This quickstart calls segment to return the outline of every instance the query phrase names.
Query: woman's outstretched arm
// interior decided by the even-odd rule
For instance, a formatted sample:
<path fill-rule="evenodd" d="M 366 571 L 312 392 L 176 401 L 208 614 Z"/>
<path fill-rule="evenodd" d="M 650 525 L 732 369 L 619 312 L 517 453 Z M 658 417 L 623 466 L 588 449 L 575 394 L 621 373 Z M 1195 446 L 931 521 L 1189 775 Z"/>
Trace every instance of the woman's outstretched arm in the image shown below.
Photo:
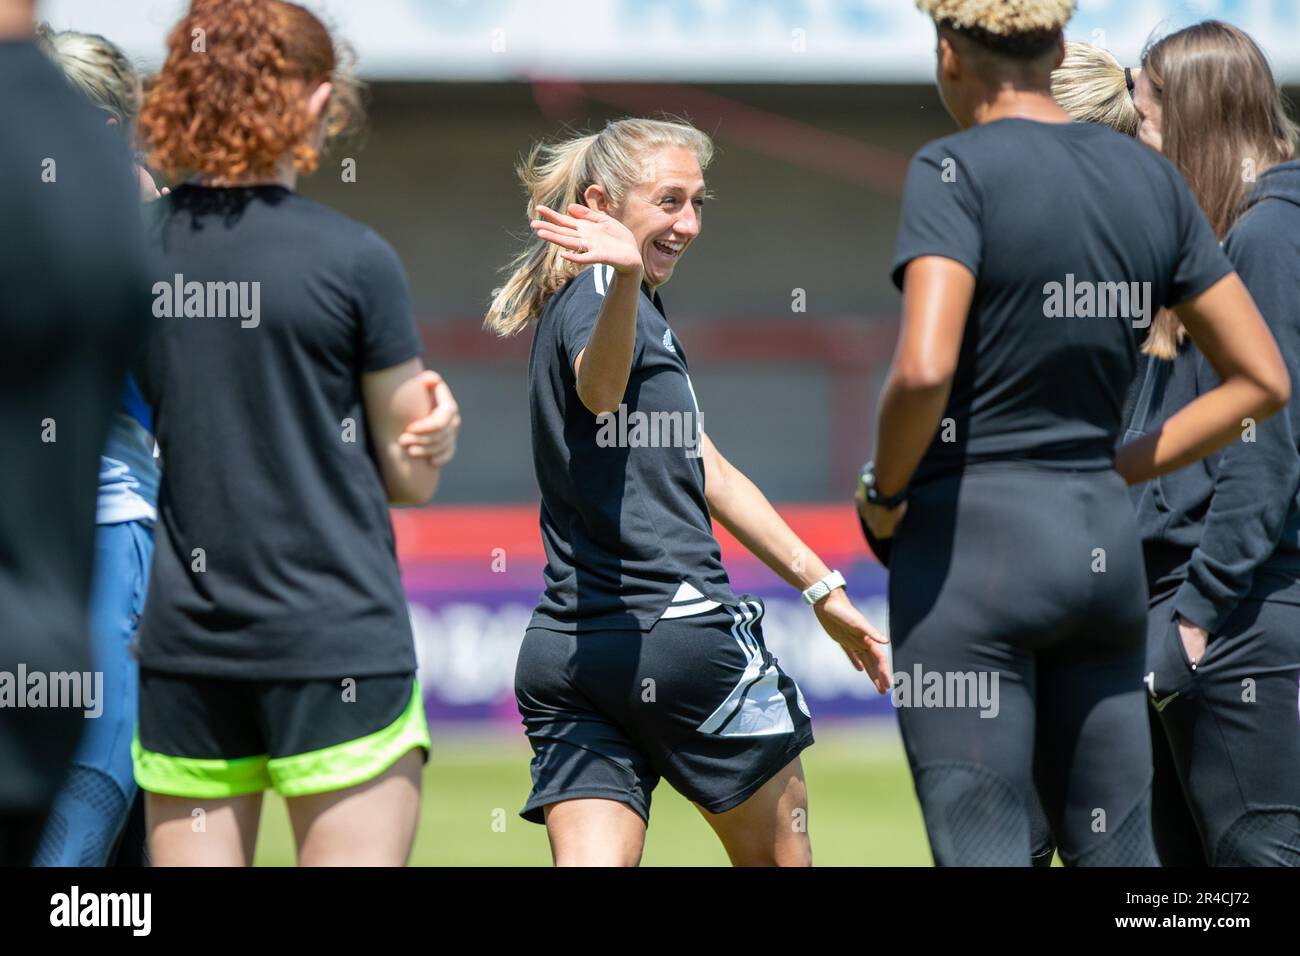
<path fill-rule="evenodd" d="M 923 256 L 906 265 L 903 283 L 903 312 L 899 339 L 882 395 L 875 440 L 876 487 L 883 496 L 891 497 L 906 488 L 936 433 L 949 398 L 976 280 L 970 269 L 955 260 L 938 256 Z M 875 536 L 882 541 L 891 537 L 907 508 L 906 502 L 890 510 L 859 501 L 859 511 Z"/>
<path fill-rule="evenodd" d="M 706 434 L 701 439 L 706 476 L 705 491 L 711 514 L 745 547 L 788 583 L 802 591 L 824 578 L 832 570 L 793 531 L 753 482 L 722 456 Z M 885 647 L 889 640 L 873 627 L 852 604 L 842 588 L 837 588 L 813 606 L 822 627 L 841 647 L 855 668 L 866 672 L 880 692 L 884 693 L 890 686 Z"/>

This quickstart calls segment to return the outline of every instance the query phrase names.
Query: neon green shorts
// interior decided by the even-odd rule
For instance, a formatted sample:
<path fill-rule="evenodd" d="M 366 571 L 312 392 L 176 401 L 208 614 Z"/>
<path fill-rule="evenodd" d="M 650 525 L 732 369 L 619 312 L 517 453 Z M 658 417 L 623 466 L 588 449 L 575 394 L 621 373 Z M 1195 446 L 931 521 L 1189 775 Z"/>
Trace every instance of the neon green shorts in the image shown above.
<path fill-rule="evenodd" d="M 218 799 L 274 789 L 287 798 L 354 787 L 380 775 L 410 750 L 421 747 L 427 760 L 430 741 L 420 686 L 411 674 L 307 681 L 228 681 L 140 670 L 140 720 L 132 746 L 135 778 L 142 790 L 195 799 Z"/>

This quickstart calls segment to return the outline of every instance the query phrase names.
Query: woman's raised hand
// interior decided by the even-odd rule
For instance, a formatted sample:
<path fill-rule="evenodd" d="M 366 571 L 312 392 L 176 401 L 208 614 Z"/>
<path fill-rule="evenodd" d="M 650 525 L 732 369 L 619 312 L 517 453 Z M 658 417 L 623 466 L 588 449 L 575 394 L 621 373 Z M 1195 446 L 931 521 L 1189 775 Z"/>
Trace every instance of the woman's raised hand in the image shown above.
<path fill-rule="evenodd" d="M 532 220 L 530 226 L 538 237 L 561 248 L 560 257 L 568 261 L 583 264 L 601 263 L 611 265 L 619 275 L 637 275 L 642 269 L 641 252 L 631 231 L 617 219 L 581 204 L 574 203 L 568 206 L 568 216 L 539 204 L 536 209 L 539 218 Z"/>

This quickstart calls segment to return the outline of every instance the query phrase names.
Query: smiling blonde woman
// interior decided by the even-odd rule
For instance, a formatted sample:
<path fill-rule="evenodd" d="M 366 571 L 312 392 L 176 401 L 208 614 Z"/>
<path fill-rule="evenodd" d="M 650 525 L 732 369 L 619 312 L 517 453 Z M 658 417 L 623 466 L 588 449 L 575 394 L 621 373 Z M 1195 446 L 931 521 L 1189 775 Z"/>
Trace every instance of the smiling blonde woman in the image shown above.
<path fill-rule="evenodd" d="M 670 327 L 660 292 L 700 234 L 712 146 L 707 136 L 685 123 L 623 118 L 592 134 L 534 148 L 520 170 L 534 236 L 513 262 L 486 318 L 487 327 L 505 336 L 535 324 L 529 372 L 533 460 L 542 496 L 541 529 L 547 557 L 544 592 L 522 642 L 516 672 L 516 696 L 533 752 L 533 788 L 521 815 L 546 824 L 556 865 L 636 865 L 642 852 L 653 790 L 662 776 L 701 810 L 736 865 L 805 865 L 812 861 L 807 829 L 789 825 L 808 809 L 800 752 L 812 743 L 811 722 L 801 693 L 764 646 L 761 600 L 732 592 L 710 519 L 716 519 L 805 598 L 825 630 L 882 693 L 888 685 L 882 637 L 848 601 L 843 580 L 802 543 L 753 483 L 725 459 L 704 432 L 683 344 Z M 658 420 L 675 427 L 650 442 L 623 438 Z M 611 420 L 634 423 L 633 430 L 608 427 Z"/>

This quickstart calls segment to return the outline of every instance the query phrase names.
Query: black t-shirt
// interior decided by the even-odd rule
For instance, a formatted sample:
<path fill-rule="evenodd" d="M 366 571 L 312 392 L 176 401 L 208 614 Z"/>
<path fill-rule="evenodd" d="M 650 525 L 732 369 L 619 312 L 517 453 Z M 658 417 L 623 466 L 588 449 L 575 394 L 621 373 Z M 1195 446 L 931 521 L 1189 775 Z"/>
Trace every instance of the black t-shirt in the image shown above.
<path fill-rule="evenodd" d="M 1145 328 L 1159 309 L 1195 298 L 1233 270 L 1183 178 L 1167 160 L 1131 139 L 1094 124 L 1054 124 L 1006 118 L 929 143 L 916 155 L 909 170 L 892 276 L 901 289 L 905 265 L 921 256 L 943 256 L 964 264 L 977 279 L 944 421 L 913 478 L 913 485 L 984 460 L 1023 460 L 1051 467 L 1090 469 L 1112 466 L 1126 392 L 1136 370 L 1136 325 Z"/>
<path fill-rule="evenodd" d="M 162 671 L 259 679 L 342 677 L 414 670 L 413 644 L 381 475 L 369 441 L 360 375 L 399 364 L 421 353 L 405 274 L 393 249 L 369 228 L 280 186 L 212 190 L 186 184 L 160 202 L 154 236 L 162 261 L 153 306 L 160 326 L 138 380 L 151 406 L 163 464 L 153 576 L 140 636 L 141 665 Z"/>
<path fill-rule="evenodd" d="M 145 337 L 149 322 L 148 271 L 141 227 L 140 196 L 125 139 L 105 124 L 105 115 L 68 85 L 56 67 L 30 42 L 0 40 L 0 318 L 0 604 L 0 671 L 13 672 L 20 661 L 31 671 L 83 670 L 91 666 L 85 622 L 92 561 L 99 459 L 132 356 Z M 0 735 L 0 804 L 25 783 L 18 756 L 6 751 L 6 735 Z M 41 746 L 38 734 L 30 738 L 33 747 Z M 7 709 L 9 715 L 32 713 Z"/>
<path fill-rule="evenodd" d="M 650 296 L 643 285 L 639 299 L 633 360 L 622 410 L 599 421 L 582 403 L 576 392 L 574 361 L 588 343 L 613 274 L 612 266 L 596 265 L 585 270 L 550 298 L 537 324 L 528 368 L 534 464 L 542 496 L 541 530 L 548 561 L 543 592 L 531 625 L 560 630 L 648 630 L 671 604 L 690 607 L 703 600 L 735 604 L 714 534 L 704 489 L 704 466 L 700 452 L 703 427 L 681 344 L 670 330 L 658 295 Z"/>

